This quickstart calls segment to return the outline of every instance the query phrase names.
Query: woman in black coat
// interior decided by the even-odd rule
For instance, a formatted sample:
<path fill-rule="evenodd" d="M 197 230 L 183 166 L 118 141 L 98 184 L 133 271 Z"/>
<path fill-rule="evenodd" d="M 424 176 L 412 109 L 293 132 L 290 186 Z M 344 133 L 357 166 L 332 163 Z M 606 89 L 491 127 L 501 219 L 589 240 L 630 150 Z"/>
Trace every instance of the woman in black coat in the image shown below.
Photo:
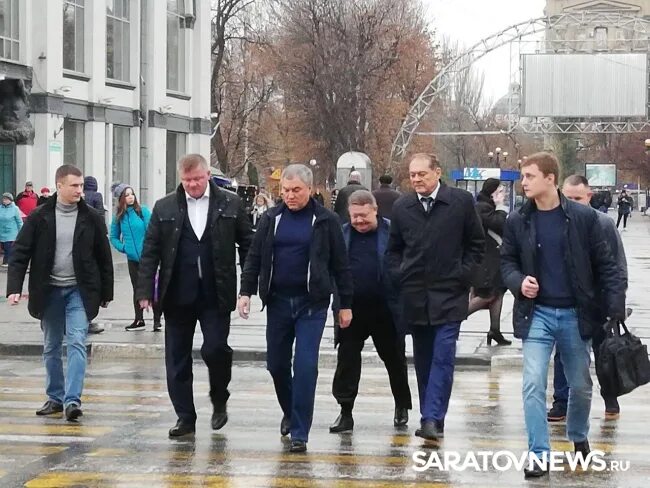
<path fill-rule="evenodd" d="M 500 266 L 500 248 L 507 215 L 507 208 L 503 205 L 505 194 L 499 179 L 491 178 L 484 182 L 482 189 L 477 196 L 476 210 L 481 220 L 486 236 L 486 245 L 485 254 L 482 262 L 475 270 L 473 278 L 473 287 L 470 299 L 468 314 L 470 315 L 479 310 L 488 309 L 490 314 L 490 329 L 487 335 L 488 346 L 494 340 L 500 345 L 510 345 L 511 341 L 505 339 L 500 330 L 500 319 L 503 303 L 503 299 L 506 289 L 501 279 Z"/>

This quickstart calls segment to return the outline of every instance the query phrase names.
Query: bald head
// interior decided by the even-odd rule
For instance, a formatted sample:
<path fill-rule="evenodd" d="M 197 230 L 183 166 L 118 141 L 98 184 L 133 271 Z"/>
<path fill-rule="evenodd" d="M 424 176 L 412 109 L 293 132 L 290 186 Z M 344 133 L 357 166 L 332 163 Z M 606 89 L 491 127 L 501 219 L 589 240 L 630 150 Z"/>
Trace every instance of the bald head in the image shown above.
<path fill-rule="evenodd" d="M 584 176 L 578 175 L 573 175 L 566 178 L 562 188 L 562 192 L 566 198 L 586 206 L 589 205 L 593 194 L 588 181 Z"/>

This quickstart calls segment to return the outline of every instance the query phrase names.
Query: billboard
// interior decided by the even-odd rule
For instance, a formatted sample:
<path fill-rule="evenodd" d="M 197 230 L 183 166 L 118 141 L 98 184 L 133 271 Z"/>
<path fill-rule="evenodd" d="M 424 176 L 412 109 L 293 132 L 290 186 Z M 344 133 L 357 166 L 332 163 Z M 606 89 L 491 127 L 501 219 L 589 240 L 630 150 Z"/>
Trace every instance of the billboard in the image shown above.
<path fill-rule="evenodd" d="M 647 117 L 648 68 L 647 53 L 601 54 L 530 54 L 522 55 L 522 100 L 521 115 L 531 117 Z"/>
<path fill-rule="evenodd" d="M 615 187 L 617 179 L 617 169 L 615 164 L 585 164 L 585 175 L 591 187 Z"/>

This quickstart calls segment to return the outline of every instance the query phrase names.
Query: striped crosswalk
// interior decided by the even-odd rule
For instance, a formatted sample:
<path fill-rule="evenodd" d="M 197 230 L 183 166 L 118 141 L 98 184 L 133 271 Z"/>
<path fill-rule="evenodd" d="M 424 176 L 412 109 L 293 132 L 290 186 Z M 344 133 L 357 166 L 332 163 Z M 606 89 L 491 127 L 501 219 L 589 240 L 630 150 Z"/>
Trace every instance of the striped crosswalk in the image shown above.
<path fill-rule="evenodd" d="M 170 441 L 166 433 L 175 420 L 167 395 L 161 361 L 124 363 L 94 362 L 89 366 L 83 405 L 84 415 L 78 424 L 66 422 L 61 415 L 44 418 L 33 415 L 43 401 L 43 366 L 35 359 L 0 359 L 0 488 L 135 487 L 390 487 L 395 486 L 444 487 L 522 486 L 521 472 L 462 472 L 431 470 L 420 474 L 413 469 L 413 452 L 423 449 L 427 452 L 510 451 L 521 454 L 526 448 L 519 373 L 468 369 L 458 370 L 443 441 L 424 445 L 413 433 L 418 417 L 413 411 L 408 429 L 400 431 L 392 427 L 393 404 L 385 371 L 379 367 L 364 368 L 360 395 L 355 408 L 355 430 L 353 435 L 330 435 L 327 428 L 339 411 L 330 393 L 333 369 L 321 368 L 315 415 L 307 454 L 291 455 L 279 434 L 280 412 L 268 374 L 260 364 L 242 364 L 234 366 L 229 407 L 229 422 L 222 431 L 214 432 L 208 427 L 211 411 L 205 367 L 197 363 L 195 374 L 195 399 L 199 418 L 195 438 Z M 591 448 L 605 451 L 608 459 L 629 460 L 632 468 L 622 473 L 567 472 L 551 474 L 559 486 L 646 486 L 650 473 L 650 445 L 647 440 L 650 417 L 650 387 L 621 398 L 622 418 L 613 422 L 604 419 L 602 401 L 595 394 L 591 434 Z M 551 425 L 553 450 L 571 450 L 573 445 L 565 440 L 565 424 Z M 411 378 L 412 391 L 417 391 L 415 381 Z"/>

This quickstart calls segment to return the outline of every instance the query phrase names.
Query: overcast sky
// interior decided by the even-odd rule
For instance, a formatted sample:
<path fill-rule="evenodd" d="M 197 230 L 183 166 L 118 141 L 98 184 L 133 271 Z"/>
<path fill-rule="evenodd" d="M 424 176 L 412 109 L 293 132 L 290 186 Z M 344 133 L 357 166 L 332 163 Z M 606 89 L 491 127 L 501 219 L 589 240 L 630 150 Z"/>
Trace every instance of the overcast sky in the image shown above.
<path fill-rule="evenodd" d="M 436 30 L 437 37 L 446 36 L 453 40 L 457 40 L 468 47 L 481 40 L 510 26 L 529 19 L 543 16 L 546 0 L 422 0 L 432 24 Z M 507 47 L 497 50 L 494 54 L 486 56 L 482 61 L 477 63 L 478 68 L 485 73 L 485 97 L 490 98 L 494 102 L 507 93 L 510 77 L 510 49 Z M 517 57 L 517 49 L 514 49 L 515 57 Z"/>

